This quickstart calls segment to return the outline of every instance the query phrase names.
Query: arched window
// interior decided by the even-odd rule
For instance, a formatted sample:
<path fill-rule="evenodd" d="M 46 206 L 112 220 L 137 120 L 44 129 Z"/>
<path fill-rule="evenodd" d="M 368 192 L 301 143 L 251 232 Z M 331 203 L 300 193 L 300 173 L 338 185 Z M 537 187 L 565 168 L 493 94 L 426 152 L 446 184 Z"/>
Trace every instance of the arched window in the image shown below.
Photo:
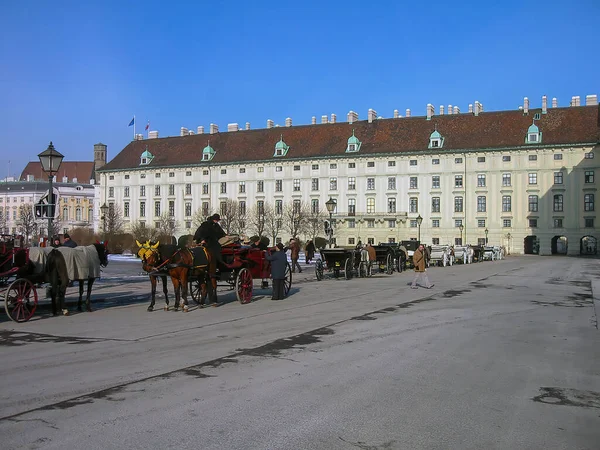
<path fill-rule="evenodd" d="M 76 208 L 76 221 L 81 221 L 82 219 L 82 211 L 80 207 Z"/>
<path fill-rule="evenodd" d="M 62 219 L 64 221 L 68 221 L 69 219 L 68 208 L 66 205 L 64 208 L 63 206 Z"/>

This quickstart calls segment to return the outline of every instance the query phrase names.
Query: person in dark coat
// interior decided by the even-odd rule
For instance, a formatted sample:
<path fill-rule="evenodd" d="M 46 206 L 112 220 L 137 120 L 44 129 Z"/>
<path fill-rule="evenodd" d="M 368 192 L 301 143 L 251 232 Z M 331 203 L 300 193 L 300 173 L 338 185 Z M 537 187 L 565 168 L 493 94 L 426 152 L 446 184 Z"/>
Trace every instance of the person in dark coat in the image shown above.
<path fill-rule="evenodd" d="M 315 246 L 312 240 L 309 240 L 306 245 L 305 248 L 305 260 L 306 264 L 310 263 L 314 257 L 315 251 Z"/>
<path fill-rule="evenodd" d="M 67 233 L 64 233 L 63 238 L 63 246 L 73 248 L 77 247 L 78 244 L 69 237 L 71 236 Z"/>
<path fill-rule="evenodd" d="M 223 263 L 221 251 L 221 246 L 218 242 L 220 238 L 224 237 L 226 234 L 219 224 L 220 218 L 220 214 L 214 214 L 199 226 L 195 233 L 194 238 L 197 244 L 201 244 L 208 248 L 210 252 L 214 255 L 217 262 L 219 263 Z"/>
<path fill-rule="evenodd" d="M 62 246 L 61 241 L 60 243 L 60 238 L 58 236 L 54 236 L 52 239 L 52 243 L 51 246 L 55 248 Z"/>
<path fill-rule="evenodd" d="M 273 291 L 272 300 L 283 300 L 285 293 L 284 284 L 287 265 L 287 256 L 282 243 L 278 243 L 275 250 L 272 253 L 266 252 L 265 258 L 271 262 L 271 274 L 273 281 Z"/>

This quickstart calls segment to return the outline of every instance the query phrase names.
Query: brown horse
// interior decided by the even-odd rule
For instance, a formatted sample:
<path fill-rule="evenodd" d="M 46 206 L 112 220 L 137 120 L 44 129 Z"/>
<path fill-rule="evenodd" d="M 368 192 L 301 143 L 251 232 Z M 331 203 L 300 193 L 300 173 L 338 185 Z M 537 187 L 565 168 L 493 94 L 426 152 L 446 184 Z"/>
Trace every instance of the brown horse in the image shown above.
<path fill-rule="evenodd" d="M 165 267 L 164 271 L 160 269 L 157 272 L 156 268 L 160 263 L 157 259 L 157 254 L 151 251 L 152 250 L 158 248 L 159 243 L 152 244 L 147 240 L 145 244 L 141 244 L 137 239 L 136 243 L 139 248 L 137 255 L 142 261 L 142 269 L 149 274 L 149 276 L 151 283 L 151 303 L 147 309 L 151 313 L 154 309 L 158 279 L 160 278 L 162 282 L 163 291 L 165 299 L 165 311 L 169 309 L 169 304 L 167 282 L 167 272 Z M 147 257 L 143 256 L 147 254 Z"/>
<path fill-rule="evenodd" d="M 207 264 L 203 266 L 194 262 L 194 256 L 190 250 L 185 247 L 181 248 L 174 245 L 161 245 L 158 241 L 155 245 L 148 242 L 143 245 L 136 241 L 139 248 L 138 255 L 142 260 L 144 270 L 148 272 L 153 286 L 153 295 L 152 302 L 147 310 L 152 312 L 154 304 L 154 297 L 156 281 L 156 277 L 163 277 L 170 276 L 174 287 L 175 295 L 175 301 L 174 310 L 178 312 L 180 303 L 184 311 L 188 311 L 188 303 L 187 299 L 188 289 L 188 279 L 191 270 L 192 276 L 197 278 L 202 281 L 202 291 L 206 292 L 207 281 L 208 277 Z M 204 252 L 206 255 L 206 260 L 210 260 L 210 253 Z M 168 310 L 168 300 L 167 305 L 164 310 Z"/>

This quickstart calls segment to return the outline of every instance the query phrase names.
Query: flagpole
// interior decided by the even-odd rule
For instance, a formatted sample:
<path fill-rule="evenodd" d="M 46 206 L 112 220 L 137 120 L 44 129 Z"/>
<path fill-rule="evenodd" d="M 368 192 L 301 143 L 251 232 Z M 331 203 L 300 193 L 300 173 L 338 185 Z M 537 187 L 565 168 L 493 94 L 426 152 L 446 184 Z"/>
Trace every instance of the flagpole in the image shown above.
<path fill-rule="evenodd" d="M 133 140 L 135 140 L 136 136 L 135 129 L 136 131 L 136 127 L 135 114 L 133 117 L 134 122 L 133 127 L 134 127 L 133 130 Z"/>

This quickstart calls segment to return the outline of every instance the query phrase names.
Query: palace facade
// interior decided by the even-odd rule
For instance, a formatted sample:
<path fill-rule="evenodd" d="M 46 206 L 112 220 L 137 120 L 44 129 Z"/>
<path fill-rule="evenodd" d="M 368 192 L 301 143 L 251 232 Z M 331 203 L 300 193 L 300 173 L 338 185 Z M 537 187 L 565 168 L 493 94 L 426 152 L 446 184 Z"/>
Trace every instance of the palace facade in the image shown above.
<path fill-rule="evenodd" d="M 293 126 L 290 118 L 281 128 L 268 121 L 266 129 L 243 129 L 231 123 L 225 133 L 212 123 L 208 134 L 200 126 L 196 134 L 182 127 L 181 136 L 161 138 L 153 131 L 150 139 L 136 139 L 98 171 L 100 203 L 120 206 L 127 224 L 138 221 L 152 227 L 165 212 L 178 224 L 179 234 L 193 233 L 193 215 L 199 210 L 205 216 L 219 211 L 229 198 L 235 200 L 243 212 L 269 204 L 280 215 L 288 204 L 309 204 L 313 213 L 320 211 L 328 218 L 324 203 L 331 198 L 337 202 L 333 216 L 337 246 L 354 246 L 358 241 L 374 243 L 418 239 L 427 244 L 475 244 L 504 245 L 510 253 L 541 253 L 596 254 L 599 226 L 595 209 L 597 154 L 600 147 L 600 115 L 596 96 L 588 96 L 584 107 L 575 96 L 570 107 L 557 107 L 555 98 L 550 109 L 544 96 L 541 109 L 530 109 L 528 98 L 518 110 L 486 112 L 478 101 L 465 113 L 451 107 L 436 114 L 432 105 L 428 105 L 426 117 L 401 117 L 396 110 L 392 119 L 378 118 L 374 110 L 369 110 L 367 120 L 360 121 L 352 110 L 345 123 L 324 115 L 320 124 Z M 278 236 L 285 241 L 291 237 L 288 230 Z"/>

